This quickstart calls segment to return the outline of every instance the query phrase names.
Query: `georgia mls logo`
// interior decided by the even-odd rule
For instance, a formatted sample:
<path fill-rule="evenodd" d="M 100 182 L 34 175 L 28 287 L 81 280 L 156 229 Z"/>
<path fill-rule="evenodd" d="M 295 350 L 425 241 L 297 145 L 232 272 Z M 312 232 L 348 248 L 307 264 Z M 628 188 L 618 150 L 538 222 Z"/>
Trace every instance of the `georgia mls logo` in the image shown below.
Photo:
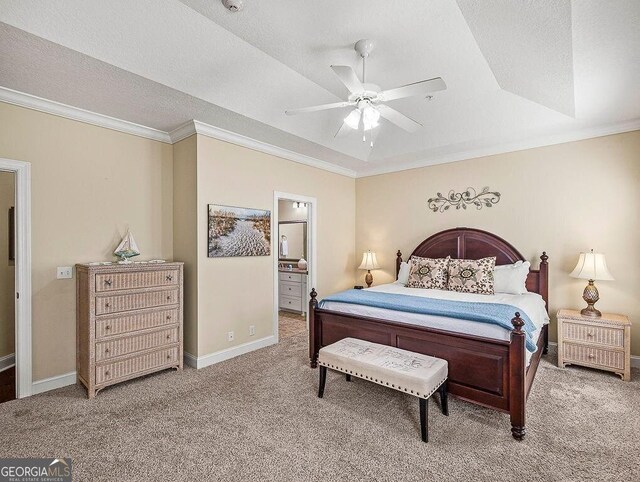
<path fill-rule="evenodd" d="M 0 482 L 66 482 L 72 480 L 71 462 L 71 458 L 57 458 L 53 459 L 47 458 L 28 458 L 24 459 L 0 459 Z"/>

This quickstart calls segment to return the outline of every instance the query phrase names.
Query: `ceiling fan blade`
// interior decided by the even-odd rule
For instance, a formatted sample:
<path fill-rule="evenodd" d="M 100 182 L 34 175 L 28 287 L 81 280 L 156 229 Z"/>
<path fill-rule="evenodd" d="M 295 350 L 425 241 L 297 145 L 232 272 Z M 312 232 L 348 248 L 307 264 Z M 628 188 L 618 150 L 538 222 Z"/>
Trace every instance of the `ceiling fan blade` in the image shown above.
<path fill-rule="evenodd" d="M 361 83 L 352 67 L 348 66 L 340 66 L 332 65 L 331 67 L 344 85 L 345 85 L 350 92 L 358 94 L 366 91 L 362 83 Z"/>
<path fill-rule="evenodd" d="M 296 109 L 286 110 L 285 113 L 287 115 L 294 115 L 302 113 L 314 112 L 319 111 L 350 106 L 356 105 L 354 102 L 346 101 L 334 103 L 314 106 Z"/>
<path fill-rule="evenodd" d="M 337 132 L 335 133 L 334 138 L 338 138 L 346 136 L 348 134 L 353 131 L 353 129 L 343 122 Z"/>
<path fill-rule="evenodd" d="M 411 119 L 403 114 L 388 106 L 383 104 L 377 105 L 376 106 L 382 117 L 393 123 L 399 127 L 411 133 L 417 132 L 420 128 L 424 127 L 421 124 Z"/>
<path fill-rule="evenodd" d="M 433 92 L 444 90 L 446 90 L 447 86 L 441 77 L 422 81 L 396 88 L 383 91 L 378 94 L 378 99 L 386 101 L 415 96 L 425 96 Z"/>

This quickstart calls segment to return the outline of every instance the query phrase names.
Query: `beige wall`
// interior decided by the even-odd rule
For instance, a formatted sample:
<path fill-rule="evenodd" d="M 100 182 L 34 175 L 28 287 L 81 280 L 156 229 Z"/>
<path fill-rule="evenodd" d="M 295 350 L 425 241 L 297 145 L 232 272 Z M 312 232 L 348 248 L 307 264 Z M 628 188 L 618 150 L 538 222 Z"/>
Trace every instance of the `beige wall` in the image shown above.
<path fill-rule="evenodd" d="M 173 221 L 173 250 L 175 259 L 184 262 L 184 351 L 193 354 L 197 353 L 197 342 L 198 338 L 197 319 L 198 281 L 197 250 L 197 135 L 193 135 L 173 145 Z"/>
<path fill-rule="evenodd" d="M 536 266 L 542 251 L 546 250 L 550 258 L 550 314 L 555 314 L 558 309 L 583 307 L 582 291 L 587 282 L 569 277 L 580 252 L 590 249 L 605 253 L 608 265 L 616 281 L 597 282 L 601 298 L 597 305 L 600 310 L 628 314 L 632 321 L 632 353 L 640 356 L 640 275 L 640 260 L 640 131 L 546 147 L 360 179 L 356 181 L 357 201 L 356 245 L 358 254 L 367 249 L 375 250 L 383 269 L 374 273 L 376 284 L 392 281 L 394 274 L 395 253 L 400 248 L 406 257 L 423 239 L 441 230 L 461 226 L 484 229 L 505 238 Z M 459 191 L 469 186 L 480 188 L 487 186 L 503 195 L 498 205 L 478 211 L 474 209 L 436 213 L 427 210 L 427 199 L 438 192 Z M 555 319 L 550 331 L 552 339 L 556 339 Z"/>
<path fill-rule="evenodd" d="M 9 236 L 8 215 L 9 208 L 15 205 L 15 173 L 0 171 L 0 358 L 14 353 L 15 337 L 15 279 L 14 262 L 8 259 Z"/>
<path fill-rule="evenodd" d="M 158 142 L 6 104 L 0 102 L 0 157 L 31 162 L 32 172 L 33 379 L 37 380 L 75 371 L 75 280 L 56 280 L 56 267 L 73 265 L 78 262 L 113 259 L 112 252 L 127 228 L 131 229 L 142 252 L 140 259 L 171 258 L 173 254 L 172 146 Z"/>
<path fill-rule="evenodd" d="M 212 203 L 273 210 L 275 190 L 313 197 L 318 199 L 317 247 L 318 261 L 317 271 L 318 291 L 321 295 L 345 289 L 353 285 L 355 258 L 355 180 L 214 139 L 198 136 L 198 274 L 200 295 L 198 299 L 199 315 L 198 356 L 204 355 L 272 335 L 274 282 L 273 277 L 273 256 L 225 258 L 207 258 L 207 204 Z M 227 342 L 227 331 L 235 331 L 235 342 Z M 256 336 L 249 337 L 249 325 L 256 325 Z"/>

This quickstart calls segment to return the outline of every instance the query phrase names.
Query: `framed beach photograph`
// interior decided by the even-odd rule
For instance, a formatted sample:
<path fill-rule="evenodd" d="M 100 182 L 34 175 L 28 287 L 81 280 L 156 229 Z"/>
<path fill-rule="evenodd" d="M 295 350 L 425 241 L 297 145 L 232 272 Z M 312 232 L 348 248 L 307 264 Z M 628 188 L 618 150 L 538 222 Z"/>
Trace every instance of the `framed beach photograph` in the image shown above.
<path fill-rule="evenodd" d="M 233 257 L 256 256 L 269 256 L 271 249 L 271 214 L 269 210 L 265 210 L 210 204 L 208 204 L 208 257 Z"/>

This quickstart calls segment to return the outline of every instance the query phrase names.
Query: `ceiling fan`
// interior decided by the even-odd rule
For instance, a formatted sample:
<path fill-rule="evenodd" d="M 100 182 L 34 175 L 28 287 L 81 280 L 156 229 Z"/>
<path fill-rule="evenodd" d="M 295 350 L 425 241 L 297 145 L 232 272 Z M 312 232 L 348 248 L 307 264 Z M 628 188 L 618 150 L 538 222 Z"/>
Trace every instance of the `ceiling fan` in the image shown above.
<path fill-rule="evenodd" d="M 413 134 L 423 126 L 396 110 L 388 106 L 386 102 L 398 99 L 417 96 L 424 96 L 430 98 L 429 94 L 446 89 L 446 83 L 439 77 L 422 81 L 395 88 L 382 91 L 377 85 L 365 82 L 366 68 L 366 60 L 373 49 L 373 42 L 366 39 L 358 41 L 354 47 L 363 60 L 362 77 L 362 83 L 352 67 L 335 65 L 330 66 L 350 93 L 346 101 L 284 111 L 288 115 L 293 115 L 338 108 L 355 107 L 345 118 L 343 123 L 334 138 L 349 133 L 350 129 L 362 131 L 364 142 L 367 132 L 372 132 L 379 124 L 380 117 Z M 373 139 L 371 135 L 371 147 L 373 147 Z"/>

